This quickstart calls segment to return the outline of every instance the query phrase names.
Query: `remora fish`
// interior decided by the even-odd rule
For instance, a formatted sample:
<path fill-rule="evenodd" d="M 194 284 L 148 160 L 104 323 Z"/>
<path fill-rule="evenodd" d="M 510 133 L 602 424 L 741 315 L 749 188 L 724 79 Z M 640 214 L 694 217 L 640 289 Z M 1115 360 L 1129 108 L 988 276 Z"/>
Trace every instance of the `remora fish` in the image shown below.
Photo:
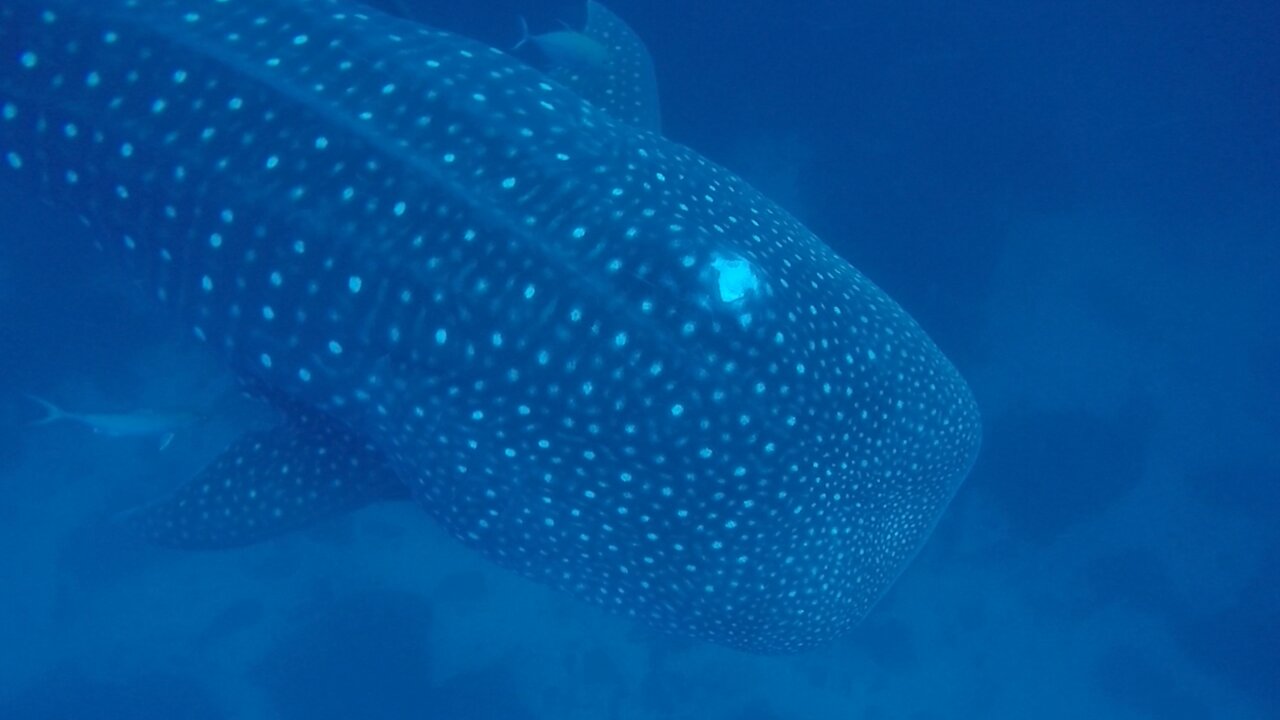
<path fill-rule="evenodd" d="M 29 399 L 38 404 L 45 410 L 45 415 L 39 419 L 32 422 L 31 425 L 44 425 L 62 421 L 72 422 L 84 426 L 97 433 L 113 437 L 123 437 L 167 434 L 196 422 L 199 418 L 194 414 L 177 412 L 167 413 L 144 410 L 128 413 L 84 413 L 68 411 L 42 398 L 32 395 L 26 395 Z"/>
<path fill-rule="evenodd" d="M 500 564 L 665 630 L 753 651 L 792 652 L 833 638 L 867 613 L 919 548 L 975 458 L 981 429 L 974 399 L 956 370 L 900 306 L 786 213 L 734 176 L 682 146 L 623 124 L 510 56 L 470 41 L 331 0 L 8 0 L 0 8 L 0 166 L 43 197 L 82 215 L 164 304 L 292 419 L 277 430 L 244 437 L 172 499 L 137 511 L 132 518 L 153 540 L 178 546 L 219 547 L 250 541 L 379 499 L 408 495 L 461 540 Z"/>
<path fill-rule="evenodd" d="M 660 115 L 656 76 L 650 55 L 641 38 L 621 18 L 599 3 L 588 0 L 586 23 L 580 31 L 569 28 L 531 35 L 522 18 L 522 37 L 515 50 L 527 43 L 537 47 L 549 64 L 545 72 L 621 122 L 656 132 L 660 130 Z"/>
<path fill-rule="evenodd" d="M 186 412 L 160 412 L 149 410 L 140 410 L 128 413 L 88 413 L 68 411 L 42 398 L 27 394 L 28 398 L 43 408 L 46 415 L 30 424 L 35 425 L 45 425 L 61 421 L 73 422 L 88 428 L 96 433 L 111 437 L 158 436 L 162 438 L 161 450 L 167 446 L 177 431 L 195 424 L 202 419 L 199 414 Z"/>

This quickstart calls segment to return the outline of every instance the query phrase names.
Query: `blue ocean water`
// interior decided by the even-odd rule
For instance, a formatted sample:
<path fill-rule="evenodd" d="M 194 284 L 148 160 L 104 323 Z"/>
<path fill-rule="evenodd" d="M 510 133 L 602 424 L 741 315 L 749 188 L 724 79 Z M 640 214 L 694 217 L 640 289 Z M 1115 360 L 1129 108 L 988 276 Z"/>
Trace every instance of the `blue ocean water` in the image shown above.
<path fill-rule="evenodd" d="M 969 379 L 985 418 L 982 456 L 920 555 L 861 625 L 839 641 L 792 657 L 756 656 L 661 635 L 504 572 L 455 544 L 413 507 L 379 506 L 299 534 L 235 551 L 190 554 L 141 546 L 117 533 L 109 518 L 182 483 L 255 418 L 253 406 L 225 400 L 228 372 L 91 247 L 95 237 L 64 213 L 36 205 L 0 173 L 0 521 L 0 717 L 27 718 L 792 718 L 1265 718 L 1280 715 L 1280 641 L 1270 622 L 1277 604 L 1280 346 L 1271 310 L 1280 304 L 1280 53 L 1273 48 L 1280 12 L 1272 3 L 1099 3 L 945 5 L 615 0 L 608 4 L 646 40 L 658 74 L 665 134 L 735 171 L 798 217 L 909 310 Z M 383 6 L 506 48 L 517 42 L 521 16 L 536 33 L 582 20 L 576 2 L 387 2 Z M 106 438 L 71 425 L 26 426 L 39 413 L 26 392 L 87 412 L 220 405 L 219 414 L 161 449 L 156 438 Z"/>

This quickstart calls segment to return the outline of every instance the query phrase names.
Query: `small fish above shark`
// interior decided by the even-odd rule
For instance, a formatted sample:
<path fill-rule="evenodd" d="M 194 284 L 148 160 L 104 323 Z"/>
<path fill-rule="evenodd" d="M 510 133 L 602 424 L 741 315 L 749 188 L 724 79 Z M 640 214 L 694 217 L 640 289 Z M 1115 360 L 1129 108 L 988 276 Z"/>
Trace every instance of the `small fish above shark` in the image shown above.
<path fill-rule="evenodd" d="M 286 420 L 273 430 L 247 433 L 174 495 L 128 514 L 129 523 L 153 541 L 179 547 L 220 548 L 255 542 L 376 501 L 409 498 L 462 542 L 505 567 L 666 631 L 756 652 L 794 652 L 832 639 L 863 617 L 914 556 L 974 462 L 981 426 L 972 393 L 956 370 L 903 308 L 793 218 L 731 173 L 501 51 L 341 0 L 8 0 L 0 6 L 0 167 L 22 188 L 85 219 L 106 249 Z"/>
<path fill-rule="evenodd" d="M 579 31 L 570 27 L 532 35 L 522 18 L 522 37 L 516 46 L 516 51 L 527 44 L 538 48 L 547 65 L 544 70 L 551 78 L 571 89 L 618 120 L 634 127 L 659 132 L 661 123 L 657 79 L 650 55 L 639 35 L 617 15 L 594 0 L 588 0 L 585 26 Z"/>

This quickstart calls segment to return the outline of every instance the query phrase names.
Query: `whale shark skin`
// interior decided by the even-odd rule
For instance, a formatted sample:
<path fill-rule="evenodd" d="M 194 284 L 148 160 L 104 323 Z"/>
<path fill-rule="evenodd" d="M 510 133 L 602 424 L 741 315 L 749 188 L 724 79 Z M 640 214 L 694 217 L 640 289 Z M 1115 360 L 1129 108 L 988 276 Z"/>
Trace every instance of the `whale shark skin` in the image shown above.
<path fill-rule="evenodd" d="M 151 539 L 179 546 L 230 546 L 380 499 L 408 496 L 459 540 L 503 566 L 665 631 L 757 652 L 793 652 L 830 640 L 864 616 L 921 546 L 976 457 L 981 427 L 973 395 L 952 364 L 898 304 L 784 211 L 726 170 L 670 140 L 631 128 L 510 56 L 458 36 L 394 19 L 340 0 L 7 0 L 0 8 L 0 169 L 25 190 L 89 222 L 107 255 L 122 263 L 191 332 L 299 421 L 239 442 L 174 498 L 137 512 Z"/>

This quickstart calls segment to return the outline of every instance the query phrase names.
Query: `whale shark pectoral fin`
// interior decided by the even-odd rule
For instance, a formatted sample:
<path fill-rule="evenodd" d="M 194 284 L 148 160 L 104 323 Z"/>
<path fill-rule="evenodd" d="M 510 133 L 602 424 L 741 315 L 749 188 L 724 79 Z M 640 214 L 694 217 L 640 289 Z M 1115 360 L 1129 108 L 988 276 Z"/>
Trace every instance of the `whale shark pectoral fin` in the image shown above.
<path fill-rule="evenodd" d="M 236 547 L 263 541 L 357 509 L 374 502 L 409 499 L 409 492 L 379 450 L 328 419 L 312 414 L 304 418 L 292 418 L 272 430 L 245 433 L 177 491 L 166 499 L 122 513 L 117 519 L 135 533 L 155 544 L 184 549 L 218 549 Z"/>

